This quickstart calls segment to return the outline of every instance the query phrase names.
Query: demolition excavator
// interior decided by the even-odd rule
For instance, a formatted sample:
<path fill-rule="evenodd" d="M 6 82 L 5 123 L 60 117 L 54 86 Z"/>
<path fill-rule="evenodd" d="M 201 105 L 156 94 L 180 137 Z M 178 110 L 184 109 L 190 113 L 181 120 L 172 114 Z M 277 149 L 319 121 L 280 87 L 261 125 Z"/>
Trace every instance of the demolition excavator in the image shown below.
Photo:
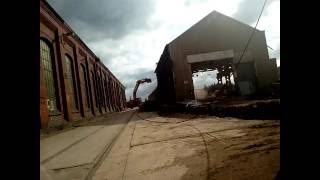
<path fill-rule="evenodd" d="M 137 80 L 136 83 L 135 87 L 133 91 L 133 99 L 131 99 L 127 102 L 127 106 L 128 108 L 132 108 L 140 106 L 142 102 L 141 99 L 142 98 L 137 98 L 137 91 L 140 85 L 140 84 L 147 83 L 151 83 L 151 79 L 147 78 L 145 78 L 143 79 Z"/>

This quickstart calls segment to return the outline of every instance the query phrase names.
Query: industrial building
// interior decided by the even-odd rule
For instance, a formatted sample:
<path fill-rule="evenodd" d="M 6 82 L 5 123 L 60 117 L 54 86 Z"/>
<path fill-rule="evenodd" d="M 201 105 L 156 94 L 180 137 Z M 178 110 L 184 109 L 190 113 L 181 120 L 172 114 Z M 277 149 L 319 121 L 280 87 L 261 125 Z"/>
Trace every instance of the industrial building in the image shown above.
<path fill-rule="evenodd" d="M 150 99 L 157 99 L 163 104 L 170 104 L 175 102 L 195 99 L 194 85 L 192 77 L 193 73 L 217 70 L 217 75 L 218 83 L 222 83 L 222 78 L 225 78 L 226 83 L 230 83 L 230 77 L 233 76 L 237 92 L 243 96 L 261 93 L 269 93 L 271 84 L 277 81 L 277 67 L 275 59 L 269 59 L 265 35 L 264 31 L 256 30 L 252 39 L 240 63 L 239 60 L 250 37 L 255 28 L 250 26 L 222 14 L 216 11 L 213 11 L 201 20 L 172 41 L 166 45 L 155 70 L 158 83 L 157 88 L 151 94 Z"/>
<path fill-rule="evenodd" d="M 90 49 L 86 45 L 79 37 L 55 11 L 45 0 L 40 0 L 40 128 L 46 128 L 58 126 L 67 122 L 72 122 L 91 118 L 111 112 L 122 111 L 125 107 L 126 98 L 125 97 L 125 89 L 123 85 Z"/>

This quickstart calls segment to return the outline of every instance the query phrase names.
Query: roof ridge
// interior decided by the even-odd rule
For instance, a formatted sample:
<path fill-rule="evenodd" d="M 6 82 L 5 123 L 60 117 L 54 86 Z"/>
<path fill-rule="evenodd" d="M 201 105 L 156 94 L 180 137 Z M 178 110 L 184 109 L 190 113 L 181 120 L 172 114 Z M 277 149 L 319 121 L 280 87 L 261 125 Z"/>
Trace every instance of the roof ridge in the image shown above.
<path fill-rule="evenodd" d="M 238 20 L 234 18 L 221 13 L 221 12 L 214 10 L 213 10 L 201 19 L 191 26 L 189 28 L 179 35 L 174 39 L 167 44 L 170 44 L 171 43 L 184 34 L 190 30 L 208 17 L 217 15 L 228 19 L 234 21 L 238 23 L 246 26 L 252 29 L 254 29 L 254 27 L 252 27 L 252 26 Z M 256 31 L 260 32 L 264 32 L 258 29 L 256 29 Z"/>
<path fill-rule="evenodd" d="M 250 27 L 250 28 L 254 29 L 254 27 L 241 21 L 236 19 L 233 17 L 223 14 L 220 12 L 214 10 L 213 12 L 212 10 L 212 14 L 214 12 L 221 16 L 222 16 L 234 21 L 246 26 Z M 255 29 L 258 31 L 263 32 L 264 30 Z"/>

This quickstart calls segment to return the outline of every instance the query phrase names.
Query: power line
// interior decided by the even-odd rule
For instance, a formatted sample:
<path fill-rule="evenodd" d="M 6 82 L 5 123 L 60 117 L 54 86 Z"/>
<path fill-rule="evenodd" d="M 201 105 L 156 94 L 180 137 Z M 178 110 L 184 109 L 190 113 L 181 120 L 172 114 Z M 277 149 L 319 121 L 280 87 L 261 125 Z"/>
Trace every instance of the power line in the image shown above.
<path fill-rule="evenodd" d="M 244 50 L 241 56 L 240 57 L 240 58 L 237 64 L 236 63 L 236 68 L 238 67 L 243 57 L 243 56 L 247 49 L 248 45 L 249 45 L 252 38 L 256 30 L 256 28 L 263 12 L 264 8 L 266 4 L 267 0 L 265 0 L 261 11 L 255 26 L 253 31 L 249 39 L 248 40 Z"/>

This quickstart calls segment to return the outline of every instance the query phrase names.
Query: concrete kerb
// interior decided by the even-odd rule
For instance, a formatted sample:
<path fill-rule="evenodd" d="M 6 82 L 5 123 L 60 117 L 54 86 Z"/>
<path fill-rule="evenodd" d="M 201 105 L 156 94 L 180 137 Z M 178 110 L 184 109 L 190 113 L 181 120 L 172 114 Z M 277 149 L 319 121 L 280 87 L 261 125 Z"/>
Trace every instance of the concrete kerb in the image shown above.
<path fill-rule="evenodd" d="M 128 126 L 128 123 L 136 113 L 138 111 L 134 110 L 127 120 L 127 124 L 123 126 L 119 132 L 116 136 L 112 141 L 110 144 L 106 145 L 102 151 L 95 159 L 93 163 L 93 164 L 84 177 L 83 180 L 91 180 L 92 178 L 92 177 L 99 167 L 101 166 L 103 159 L 105 159 L 107 155 L 108 155 L 112 148 L 118 138 L 122 133 L 124 129 Z M 129 112 L 127 111 L 126 111 L 124 112 Z"/>

